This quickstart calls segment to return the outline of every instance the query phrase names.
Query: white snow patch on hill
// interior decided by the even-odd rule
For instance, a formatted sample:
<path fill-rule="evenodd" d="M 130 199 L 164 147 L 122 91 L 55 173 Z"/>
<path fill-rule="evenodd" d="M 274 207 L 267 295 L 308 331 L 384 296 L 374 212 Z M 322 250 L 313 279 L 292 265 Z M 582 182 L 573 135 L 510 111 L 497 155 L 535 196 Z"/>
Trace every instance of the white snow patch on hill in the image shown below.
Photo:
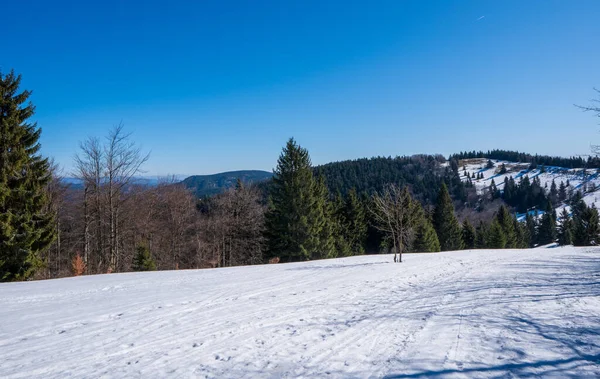
<path fill-rule="evenodd" d="M 406 255 L 404 264 L 393 264 L 391 256 L 364 256 L 312 262 L 223 269 L 99 275 L 35 282 L 0 284 L 0 376 L 4 378 L 129 377 L 159 378 L 174 377 L 240 378 L 245 377 L 348 377 L 359 378 L 378 377 L 401 378 L 442 377 L 454 378 L 547 376 L 564 377 L 600 377 L 600 248 L 565 248 L 493 251 L 489 250 Z"/>
<path fill-rule="evenodd" d="M 542 166 L 538 166 L 538 168 L 529 170 L 530 163 L 521 163 L 499 160 L 491 160 L 494 164 L 494 168 L 486 168 L 487 159 L 481 158 L 462 160 L 458 171 L 463 181 L 467 180 L 464 169 L 473 178 L 472 181 L 480 194 L 490 186 L 492 179 L 500 191 L 503 190 L 505 178 L 513 177 L 517 184 L 523 176 L 528 176 L 531 181 L 536 177 L 540 180 L 541 186 L 549 193 L 553 179 L 558 187 L 562 181 L 566 184 L 568 179 L 570 186 L 569 191 L 581 191 L 584 196 L 583 198 L 588 206 L 600 206 L 600 177 L 598 169 L 586 169 L 582 168 L 570 169 L 552 166 L 545 166 L 542 173 Z M 570 207 L 565 204 L 561 204 L 555 209 L 558 215 L 565 206 L 570 213 Z M 507 170 L 505 174 L 500 174 L 500 169 L 503 163 Z M 475 178 L 478 173 L 482 174 L 484 178 L 476 180 Z"/>

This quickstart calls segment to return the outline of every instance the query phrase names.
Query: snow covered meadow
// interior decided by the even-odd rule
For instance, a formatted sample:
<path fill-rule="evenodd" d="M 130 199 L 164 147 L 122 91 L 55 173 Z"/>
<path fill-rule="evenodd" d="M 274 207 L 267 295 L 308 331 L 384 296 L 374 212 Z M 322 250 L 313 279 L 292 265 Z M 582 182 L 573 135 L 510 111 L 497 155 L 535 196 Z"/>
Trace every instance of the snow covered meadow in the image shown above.
<path fill-rule="evenodd" d="M 567 247 L 524 250 L 470 251 L 405 255 L 405 263 L 393 265 L 391 255 L 363 256 L 314 262 L 203 270 L 119 274 L 78 277 L 44 281 L 0 284 L 0 376 L 4 378 L 125 377 L 200 377 L 223 378 L 256 377 L 377 377 L 400 378 L 440 377 L 462 378 L 481 377 L 600 377 L 600 248 L 577 248 Z"/>

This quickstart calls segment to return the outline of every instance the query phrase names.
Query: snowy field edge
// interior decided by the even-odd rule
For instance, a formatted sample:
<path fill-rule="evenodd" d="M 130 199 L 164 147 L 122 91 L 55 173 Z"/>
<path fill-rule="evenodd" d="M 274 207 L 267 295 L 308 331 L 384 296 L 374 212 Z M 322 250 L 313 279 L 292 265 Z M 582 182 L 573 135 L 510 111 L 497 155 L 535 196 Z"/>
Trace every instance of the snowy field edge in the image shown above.
<path fill-rule="evenodd" d="M 478 250 L 405 255 L 403 263 L 393 264 L 391 255 L 374 255 L 298 263 L 215 269 L 113 274 L 0 285 L 0 376 L 10 378 L 121 377 L 206 377 L 210 378 L 259 377 L 378 377 L 401 378 L 436 377 L 466 378 L 477 377 L 595 377 L 600 376 L 600 248 L 557 247 L 522 250 Z"/>

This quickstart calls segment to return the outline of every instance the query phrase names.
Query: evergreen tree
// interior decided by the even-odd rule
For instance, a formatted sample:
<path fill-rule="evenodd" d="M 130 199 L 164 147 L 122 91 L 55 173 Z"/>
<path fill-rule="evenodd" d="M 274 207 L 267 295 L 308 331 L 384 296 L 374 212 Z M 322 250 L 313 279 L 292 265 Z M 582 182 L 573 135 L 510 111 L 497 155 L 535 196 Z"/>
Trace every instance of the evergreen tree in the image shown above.
<path fill-rule="evenodd" d="M 498 223 L 502 229 L 505 237 L 505 248 L 515 248 L 517 245 L 516 237 L 514 227 L 513 218 L 508 211 L 504 205 L 502 205 L 499 210 L 496 216 Z"/>
<path fill-rule="evenodd" d="M 134 256 L 132 264 L 132 271 L 152 271 L 156 270 L 156 265 L 151 255 L 149 249 L 145 246 L 141 245 L 137 247 L 135 256 Z"/>
<path fill-rule="evenodd" d="M 598 212 L 594 206 L 588 207 L 583 200 L 581 193 L 577 192 L 574 197 L 571 207 L 573 216 L 573 231 L 572 235 L 573 239 L 573 244 L 576 246 L 588 246 L 597 244 L 600 231 L 599 229 Z"/>
<path fill-rule="evenodd" d="M 433 225 L 437 233 L 441 248 L 442 251 L 454 250 L 458 250 L 462 249 L 462 234 L 460 225 L 454 213 L 454 207 L 445 184 L 442 184 L 433 214 Z"/>
<path fill-rule="evenodd" d="M 465 219 L 462 226 L 462 232 L 463 244 L 465 249 L 471 249 L 475 248 L 476 232 L 474 228 L 471 224 L 468 219 Z"/>
<path fill-rule="evenodd" d="M 529 240 L 527 236 L 527 230 L 524 223 L 520 222 L 515 218 L 513 218 L 513 223 L 515 234 L 515 247 L 521 249 L 525 248 L 529 248 Z"/>
<path fill-rule="evenodd" d="M 480 221 L 479 225 L 477 226 L 476 231 L 475 248 L 479 249 L 483 249 L 487 247 L 488 235 L 488 229 L 486 225 L 482 222 Z"/>
<path fill-rule="evenodd" d="M 269 208 L 266 215 L 266 224 L 268 243 L 268 257 L 279 257 L 283 262 L 308 260 L 314 257 L 325 257 L 331 255 L 333 244 L 330 231 L 331 225 L 328 219 L 328 203 L 325 197 L 324 181 L 319 182 L 314 179 L 308 151 L 300 146 L 291 138 L 287 143 L 279 157 L 270 188 Z"/>
<path fill-rule="evenodd" d="M 346 217 L 344 200 L 339 190 L 332 203 L 333 214 L 334 218 L 334 231 L 335 249 L 338 257 L 348 256 L 352 255 L 352 250 L 349 243 L 350 237 L 349 223 Z"/>
<path fill-rule="evenodd" d="M 498 190 L 496 185 L 494 179 L 492 179 L 490 185 L 489 190 L 492 200 L 496 199 L 500 197 L 500 191 Z"/>
<path fill-rule="evenodd" d="M 598 245 L 599 241 L 600 229 L 599 219 L 600 219 L 599 213 L 597 209 L 593 203 L 592 206 L 588 207 L 587 216 L 587 235 L 588 241 L 590 245 Z"/>
<path fill-rule="evenodd" d="M 572 241 L 575 246 L 586 246 L 590 244 L 587 237 L 587 210 L 587 206 L 583 199 L 582 193 L 578 191 L 573 194 L 573 195 L 570 201 L 572 216 Z"/>
<path fill-rule="evenodd" d="M 564 207 L 560 217 L 560 224 L 558 228 L 558 243 L 563 246 L 566 245 L 570 245 L 572 242 L 572 222 L 570 217 L 568 213 Z"/>
<path fill-rule="evenodd" d="M 556 222 L 554 218 L 551 213 L 545 213 L 542 217 L 538 228 L 537 239 L 539 244 L 542 245 L 550 244 L 556 240 Z"/>
<path fill-rule="evenodd" d="M 347 224 L 346 228 L 347 232 L 346 237 L 353 255 L 360 254 L 364 254 L 365 250 L 365 243 L 367 236 L 367 226 L 365 210 L 354 188 L 352 188 L 348 193 L 344 206 L 344 218 Z"/>
<path fill-rule="evenodd" d="M 414 244 L 414 252 L 440 252 L 440 245 L 438 237 L 430 221 L 425 217 L 417 228 L 416 236 Z"/>
<path fill-rule="evenodd" d="M 323 175 L 319 175 L 314 187 L 314 207 L 309 210 L 310 219 L 313 223 L 312 228 L 318 233 L 316 238 L 310 238 L 312 245 L 307 244 L 311 253 L 311 259 L 335 258 L 337 256 L 335 248 L 335 226 L 332 203 L 329 200 L 329 194 L 328 189 L 325 183 L 325 179 Z"/>
<path fill-rule="evenodd" d="M 41 131 L 36 124 L 28 121 L 34 113 L 35 108 L 29 101 L 30 91 L 19 92 L 21 76 L 16 76 L 13 71 L 4 76 L 0 71 L 0 281 L 24 280 L 32 276 L 36 270 L 42 266 L 41 254 L 53 241 L 55 234 L 53 223 L 54 218 L 49 206 L 49 200 L 45 189 L 51 178 L 48 160 L 41 157 L 39 139 Z"/>
<path fill-rule="evenodd" d="M 507 173 L 507 171 L 506 167 L 504 163 L 502 163 L 500 169 L 499 174 L 502 175 Z"/>
<path fill-rule="evenodd" d="M 566 200 L 567 196 L 566 187 L 563 181 L 561 181 L 558 192 L 558 198 L 561 202 Z"/>
<path fill-rule="evenodd" d="M 489 248 L 496 249 L 504 249 L 506 246 L 506 236 L 502 228 L 497 219 L 494 219 L 491 224 L 488 232 L 487 245 Z"/>
<path fill-rule="evenodd" d="M 554 179 L 553 178 L 549 194 L 549 200 L 551 201 L 552 205 L 557 205 L 559 202 L 559 195 L 556 183 Z"/>
<path fill-rule="evenodd" d="M 527 232 L 526 235 L 528 238 L 529 247 L 534 247 L 537 243 L 537 222 L 536 220 L 531 214 L 527 213 L 526 218 L 525 224 Z"/>

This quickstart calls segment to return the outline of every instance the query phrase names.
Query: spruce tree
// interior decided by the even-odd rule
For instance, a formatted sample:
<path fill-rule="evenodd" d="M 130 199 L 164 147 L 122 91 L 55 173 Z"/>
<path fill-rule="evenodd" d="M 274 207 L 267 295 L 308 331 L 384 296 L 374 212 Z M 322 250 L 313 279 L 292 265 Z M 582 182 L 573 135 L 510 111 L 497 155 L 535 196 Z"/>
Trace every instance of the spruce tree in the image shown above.
<path fill-rule="evenodd" d="M 563 181 L 561 181 L 558 192 L 558 197 L 559 201 L 565 201 L 567 197 L 566 187 Z"/>
<path fill-rule="evenodd" d="M 148 248 L 143 245 L 137 247 L 135 256 L 134 256 L 132 264 L 132 271 L 152 271 L 156 270 L 156 265 L 152 257 Z"/>
<path fill-rule="evenodd" d="M 505 248 L 513 248 L 517 247 L 516 240 L 516 236 L 514 228 L 513 218 L 508 211 L 504 205 L 502 205 L 497 213 L 496 218 L 498 222 L 504 233 L 506 241 Z"/>
<path fill-rule="evenodd" d="M 497 219 L 494 219 L 491 224 L 488 232 L 487 245 L 489 248 L 496 249 L 504 249 L 506 246 L 506 236 L 504 231 L 499 223 Z"/>
<path fill-rule="evenodd" d="M 513 223 L 515 234 L 515 248 L 521 248 L 519 249 L 528 248 L 529 246 L 529 242 L 527 236 L 527 230 L 524 223 L 520 222 L 515 218 L 513 218 Z"/>
<path fill-rule="evenodd" d="M 488 235 L 488 229 L 486 225 L 482 222 L 480 221 L 479 225 L 477 226 L 476 231 L 475 248 L 479 249 L 483 249 L 487 247 Z"/>
<path fill-rule="evenodd" d="M 462 233 L 460 225 L 454 213 L 454 207 L 447 188 L 445 184 L 443 183 L 440 189 L 433 215 L 433 225 L 437 233 L 441 248 L 442 251 L 454 250 L 458 250 L 462 249 Z"/>
<path fill-rule="evenodd" d="M 475 246 L 476 233 L 474 228 L 468 220 L 469 219 L 465 219 L 462 226 L 462 232 L 463 244 L 465 249 L 473 249 Z"/>
<path fill-rule="evenodd" d="M 347 194 L 344 206 L 344 219 L 346 220 L 347 240 L 353 255 L 364 254 L 365 249 L 364 247 L 367 236 L 367 224 L 366 220 L 365 209 L 358 196 L 355 189 L 353 187 Z"/>
<path fill-rule="evenodd" d="M 529 247 L 534 247 L 537 243 L 537 222 L 536 220 L 531 214 L 527 213 L 525 223 L 527 233 L 526 235 L 528 238 Z"/>
<path fill-rule="evenodd" d="M 549 194 L 549 200 L 551 201 L 552 205 L 557 205 L 559 201 L 559 195 L 557 186 L 555 181 L 553 178 Z"/>
<path fill-rule="evenodd" d="M 437 234 L 430 221 L 425 217 L 417 229 L 413 250 L 416 252 L 440 252 L 440 245 L 439 240 Z"/>
<path fill-rule="evenodd" d="M 269 206 L 266 215 L 266 233 L 268 240 L 268 246 L 267 257 L 280 257 L 282 262 L 307 260 L 316 257 L 327 257 L 332 255 L 333 246 L 329 216 L 328 202 L 326 198 L 326 188 L 323 181 L 319 182 L 314 179 L 309 155 L 307 150 L 298 145 L 292 137 L 283 149 L 277 164 L 269 191 Z"/>
<path fill-rule="evenodd" d="M 556 237 L 556 222 L 554 218 L 551 213 L 545 213 L 542 217 L 538 229 L 537 238 L 539 245 L 544 245 L 549 244 L 555 241 Z"/>
<path fill-rule="evenodd" d="M 589 245 L 598 245 L 599 241 L 600 231 L 600 226 L 599 222 L 600 220 L 600 216 L 598 210 L 593 203 L 592 206 L 588 208 L 587 228 L 587 236 Z"/>
<path fill-rule="evenodd" d="M 563 246 L 572 244 L 572 222 L 569 214 L 564 207 L 560 215 L 560 224 L 558 228 L 558 243 Z"/>
<path fill-rule="evenodd" d="M 53 223 L 54 218 L 49 206 L 49 200 L 46 189 L 51 177 L 48 160 L 39 155 L 40 148 L 39 139 L 41 131 L 35 123 L 29 121 L 36 109 L 29 101 L 30 91 L 19 92 L 21 77 L 16 75 L 12 71 L 4 76 L 0 71 L 0 281 L 24 280 L 32 276 L 42 265 L 41 254 L 53 241 L 55 234 Z"/>
<path fill-rule="evenodd" d="M 599 220 L 598 211 L 594 206 L 588 207 L 581 199 L 576 206 L 572 207 L 573 215 L 573 244 L 576 246 L 589 246 L 598 244 L 600 231 L 599 228 Z"/>
<path fill-rule="evenodd" d="M 571 199 L 570 203 L 572 215 L 572 241 L 574 246 L 588 246 L 589 244 L 586 222 L 590 214 L 587 211 L 587 206 L 580 191 L 576 191 Z"/>
<path fill-rule="evenodd" d="M 352 255 L 352 249 L 350 245 L 350 229 L 349 222 L 346 218 L 345 209 L 345 202 L 340 192 L 338 191 L 332 203 L 334 223 L 334 231 L 335 249 L 338 257 L 348 256 Z"/>
<path fill-rule="evenodd" d="M 323 175 L 319 175 L 314 187 L 314 206 L 310 211 L 310 219 L 313 224 L 312 226 L 317 234 L 315 238 L 309 239 L 314 245 L 308 245 L 311 252 L 311 259 L 335 258 L 337 256 L 335 248 L 335 226 L 332 203 L 329 200 L 329 193 L 325 183 L 325 179 Z"/>

